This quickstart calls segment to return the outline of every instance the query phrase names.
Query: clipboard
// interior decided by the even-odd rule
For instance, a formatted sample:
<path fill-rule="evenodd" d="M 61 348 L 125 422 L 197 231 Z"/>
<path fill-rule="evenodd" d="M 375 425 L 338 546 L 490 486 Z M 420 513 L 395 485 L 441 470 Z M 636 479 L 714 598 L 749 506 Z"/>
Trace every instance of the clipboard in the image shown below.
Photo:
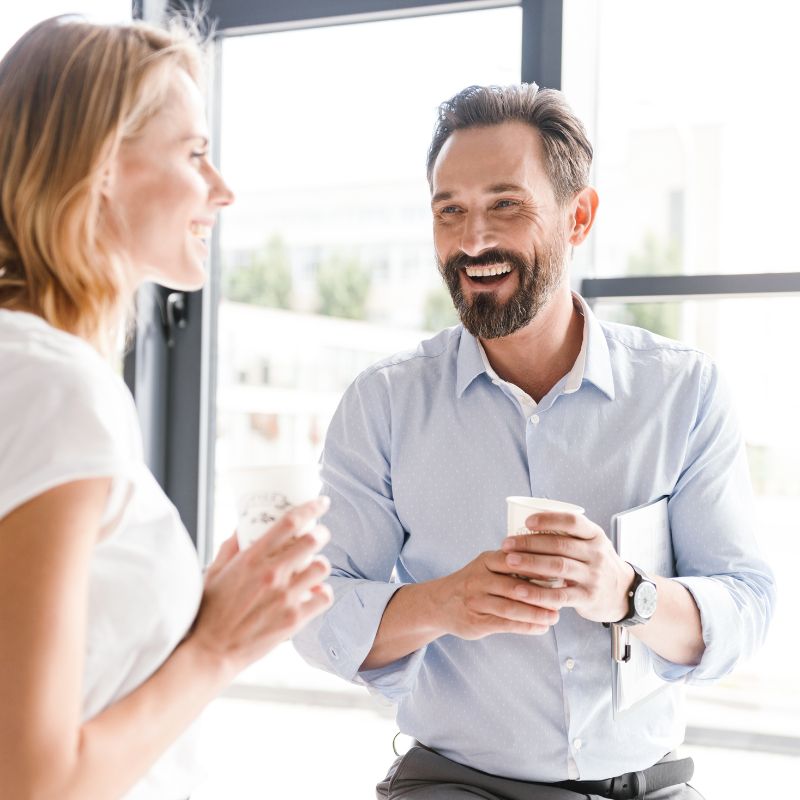
<path fill-rule="evenodd" d="M 654 501 L 616 514 L 612 517 L 611 532 L 612 543 L 621 558 L 636 565 L 647 573 L 672 578 L 675 574 L 674 556 L 668 515 L 667 496 Z M 650 650 L 635 637 L 629 637 L 627 629 L 612 624 L 612 699 L 614 718 L 646 697 L 668 685 L 658 677 L 654 669 Z"/>

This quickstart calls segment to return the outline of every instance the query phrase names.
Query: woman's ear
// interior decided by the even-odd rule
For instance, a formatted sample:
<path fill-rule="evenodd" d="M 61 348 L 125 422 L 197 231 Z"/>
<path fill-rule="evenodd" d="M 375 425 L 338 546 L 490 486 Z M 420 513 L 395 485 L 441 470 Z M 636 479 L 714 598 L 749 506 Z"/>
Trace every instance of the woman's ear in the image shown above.
<path fill-rule="evenodd" d="M 100 180 L 100 195 L 107 199 L 111 199 L 116 181 L 116 166 L 114 160 L 110 160 L 103 169 Z"/>

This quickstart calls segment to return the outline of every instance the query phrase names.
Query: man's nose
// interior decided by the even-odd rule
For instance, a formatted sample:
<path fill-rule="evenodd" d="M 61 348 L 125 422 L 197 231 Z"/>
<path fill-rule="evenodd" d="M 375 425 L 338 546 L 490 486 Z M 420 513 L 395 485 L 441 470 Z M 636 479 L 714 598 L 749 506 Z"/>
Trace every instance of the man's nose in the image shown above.
<path fill-rule="evenodd" d="M 460 243 L 461 250 L 468 256 L 476 256 L 489 249 L 500 246 L 495 233 L 484 215 L 475 213 L 466 215 Z"/>

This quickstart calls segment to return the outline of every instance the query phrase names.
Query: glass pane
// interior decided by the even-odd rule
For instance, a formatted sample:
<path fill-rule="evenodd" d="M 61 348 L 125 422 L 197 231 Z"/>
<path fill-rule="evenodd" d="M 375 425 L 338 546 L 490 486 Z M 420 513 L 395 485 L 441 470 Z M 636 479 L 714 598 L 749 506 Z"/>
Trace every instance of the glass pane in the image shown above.
<path fill-rule="evenodd" d="M 797 398 L 800 393 L 800 376 L 794 367 L 796 343 L 800 338 L 800 298 L 787 298 L 707 300 L 657 304 L 645 303 L 614 304 L 599 302 L 594 309 L 602 319 L 644 326 L 697 347 L 713 356 L 732 392 L 743 432 L 756 498 L 759 542 L 776 575 L 779 599 L 767 644 L 754 658 L 716 686 L 690 688 L 690 725 L 800 737 L 800 696 L 795 689 L 800 646 L 796 634 L 796 612 L 800 605 L 800 584 L 793 575 L 800 560 L 800 540 L 797 521 L 800 517 L 800 426 L 797 413 Z"/>
<path fill-rule="evenodd" d="M 61 14 L 79 14 L 85 16 L 90 22 L 105 23 L 116 23 L 131 20 L 131 0 L 76 0 L 72 3 L 67 0 L 38 0 L 32 3 L 4 3 L 0 13 L 0 58 L 23 33 L 35 24 L 47 18 Z"/>
<path fill-rule="evenodd" d="M 235 527 L 234 493 L 225 476 L 236 466 L 318 460 L 330 418 L 344 390 L 361 370 L 385 355 L 416 346 L 426 332 L 455 322 L 453 308 L 434 263 L 425 158 L 439 103 L 470 83 L 518 83 L 520 73 L 521 9 L 509 8 L 248 36 L 223 41 L 221 167 L 238 200 L 225 214 L 221 230 L 222 292 L 219 309 L 215 511 L 214 532 L 217 543 Z M 363 692 L 304 664 L 287 645 L 251 670 L 245 679 L 277 686 L 323 687 L 340 692 Z"/>
<path fill-rule="evenodd" d="M 796 138 L 800 124 L 800 105 L 795 101 L 800 58 L 795 36 L 800 22 L 800 4 L 772 0 L 754 3 L 733 3 L 726 0 L 651 2 L 634 0 L 565 0 L 563 89 L 589 128 L 595 151 L 594 181 L 602 200 L 591 248 L 578 248 L 581 269 L 596 276 L 680 273 L 692 274 L 797 271 L 800 265 L 796 248 L 788 247 L 776 230 L 776 210 L 796 206 L 794 188 L 800 180 L 800 161 L 788 156 L 787 144 Z"/>

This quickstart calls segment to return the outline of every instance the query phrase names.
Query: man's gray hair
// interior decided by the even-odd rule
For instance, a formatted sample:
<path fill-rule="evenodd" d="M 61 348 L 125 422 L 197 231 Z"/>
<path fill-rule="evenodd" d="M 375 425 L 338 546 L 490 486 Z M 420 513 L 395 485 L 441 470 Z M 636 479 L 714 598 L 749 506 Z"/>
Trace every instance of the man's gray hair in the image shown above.
<path fill-rule="evenodd" d="M 469 86 L 439 106 L 438 118 L 427 158 L 427 176 L 430 185 L 435 162 L 441 149 L 452 133 L 457 130 L 497 125 L 508 122 L 519 121 L 527 124 L 539 131 L 545 155 L 545 168 L 554 190 L 556 200 L 563 204 L 588 185 L 593 152 L 584 127 L 559 91 L 548 89 L 539 90 L 535 83 L 507 86 Z"/>

